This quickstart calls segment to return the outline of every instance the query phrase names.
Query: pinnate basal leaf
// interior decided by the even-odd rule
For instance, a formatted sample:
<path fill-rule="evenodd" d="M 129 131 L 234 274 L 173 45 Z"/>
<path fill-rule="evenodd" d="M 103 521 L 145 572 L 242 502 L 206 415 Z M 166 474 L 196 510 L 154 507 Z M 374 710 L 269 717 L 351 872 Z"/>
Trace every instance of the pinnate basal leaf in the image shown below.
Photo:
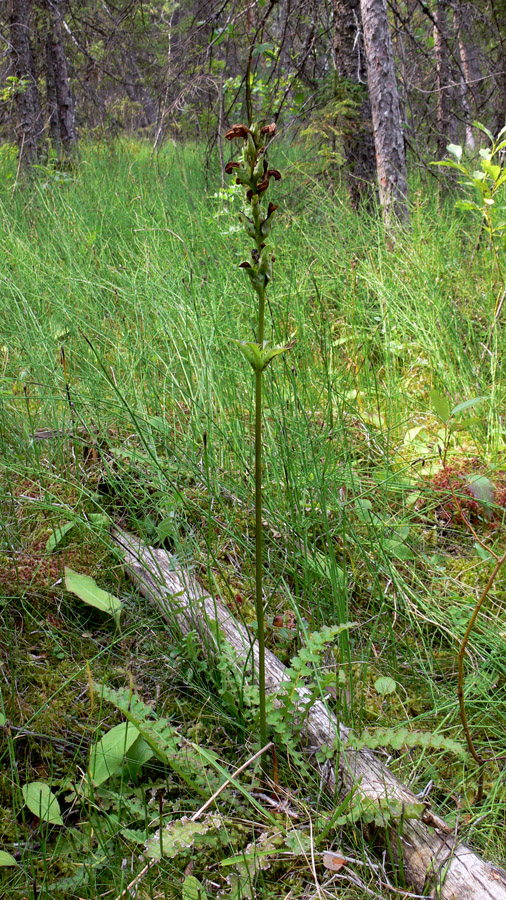
<path fill-rule="evenodd" d="M 178 820 L 169 823 L 162 829 L 161 836 L 159 831 L 146 842 L 145 851 L 147 856 L 156 859 L 160 859 L 162 855 L 173 858 L 180 853 L 185 852 L 192 847 L 197 836 L 205 834 L 211 829 L 220 828 L 221 820 L 219 816 L 213 814 L 198 822 L 194 822 L 185 816 Z"/>

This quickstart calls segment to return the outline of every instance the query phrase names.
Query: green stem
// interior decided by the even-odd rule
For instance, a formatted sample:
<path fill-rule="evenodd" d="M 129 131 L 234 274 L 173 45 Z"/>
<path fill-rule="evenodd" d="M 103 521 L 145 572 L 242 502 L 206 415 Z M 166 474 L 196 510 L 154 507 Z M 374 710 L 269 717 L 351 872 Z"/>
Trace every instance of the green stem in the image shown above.
<path fill-rule="evenodd" d="M 255 532 L 256 554 L 256 605 L 257 631 L 259 651 L 258 672 L 260 712 L 260 744 L 264 747 L 267 741 L 265 682 L 265 640 L 263 594 L 263 540 L 262 517 L 262 372 L 258 371 L 255 374 Z"/>
<path fill-rule="evenodd" d="M 263 538 L 262 515 L 262 377 L 262 371 L 255 371 L 255 539 L 256 561 L 256 605 L 257 631 L 259 651 L 258 673 L 259 691 L 260 745 L 264 747 L 267 742 L 265 667 L 265 637 L 263 595 Z M 262 348 L 264 339 L 265 289 L 259 294 L 258 325 L 258 344 Z M 266 760 L 262 756 L 262 767 L 265 772 Z"/>

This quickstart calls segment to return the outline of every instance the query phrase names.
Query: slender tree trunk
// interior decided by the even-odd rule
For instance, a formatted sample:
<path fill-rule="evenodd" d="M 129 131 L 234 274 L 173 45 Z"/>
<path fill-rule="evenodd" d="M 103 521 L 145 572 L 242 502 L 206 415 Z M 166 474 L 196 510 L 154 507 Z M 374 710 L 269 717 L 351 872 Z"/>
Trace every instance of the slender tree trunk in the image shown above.
<path fill-rule="evenodd" d="M 385 223 L 389 224 L 394 219 L 405 222 L 409 220 L 405 150 L 401 120 L 397 85 L 395 75 L 391 37 L 387 13 L 386 0 L 361 0 L 361 8 L 370 100 L 371 104 L 380 198 Z"/>
<path fill-rule="evenodd" d="M 31 43 L 32 12 L 33 6 L 32 0 L 9 0 L 9 15 L 11 54 L 11 70 L 13 75 L 20 80 L 19 88 L 15 94 L 15 103 L 17 118 L 16 134 L 20 153 L 20 163 L 25 166 L 37 161 L 42 146 L 43 126 L 39 93 Z M 26 82 L 24 88 L 22 81 Z"/>
<path fill-rule="evenodd" d="M 57 109 L 57 99 L 55 77 L 55 69 L 53 43 L 51 29 L 49 28 L 46 39 L 46 89 L 47 119 L 51 144 L 58 149 L 60 145 L 60 134 Z"/>
<path fill-rule="evenodd" d="M 64 46 L 60 19 L 56 9 L 51 4 L 48 8 L 50 33 L 48 39 L 51 45 L 50 57 L 52 62 L 57 108 L 56 112 L 60 142 L 67 154 L 77 145 L 77 135 L 75 121 L 75 114 L 73 98 L 71 93 L 67 59 Z"/>
<path fill-rule="evenodd" d="M 447 0 L 437 0 L 435 16 L 435 25 L 433 29 L 437 79 L 437 153 L 439 160 L 445 156 L 450 134 L 450 95 L 449 91 L 450 73 L 448 50 L 448 7 Z"/>
<path fill-rule="evenodd" d="M 139 128 L 148 128 L 156 123 L 158 116 L 156 106 L 146 86 L 144 85 L 142 77 L 135 59 L 131 53 L 123 52 L 124 72 L 125 90 L 129 99 L 140 107 Z"/>
<path fill-rule="evenodd" d="M 376 177 L 376 162 L 371 109 L 367 86 L 367 75 L 360 8 L 360 0 L 333 0 L 334 33 L 333 38 L 333 61 L 336 75 L 353 89 L 349 92 L 358 105 L 343 136 L 343 148 L 346 161 L 348 187 L 352 206 L 357 209 L 361 203 L 371 201 L 374 192 L 372 187 Z"/>
<path fill-rule="evenodd" d="M 456 0 L 453 8 L 455 28 L 458 39 L 459 56 L 463 75 L 462 82 L 462 89 L 464 113 L 466 117 L 466 145 L 473 151 L 475 146 L 475 140 L 471 125 L 473 120 L 480 117 L 480 111 L 482 94 L 481 69 L 479 59 L 471 29 L 473 10 L 469 4 Z"/>

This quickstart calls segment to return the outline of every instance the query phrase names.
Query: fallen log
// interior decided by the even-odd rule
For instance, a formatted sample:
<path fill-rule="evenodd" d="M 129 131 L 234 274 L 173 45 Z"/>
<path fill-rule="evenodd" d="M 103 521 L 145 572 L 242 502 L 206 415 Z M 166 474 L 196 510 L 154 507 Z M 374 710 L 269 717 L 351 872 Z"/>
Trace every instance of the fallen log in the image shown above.
<path fill-rule="evenodd" d="M 238 622 L 221 602 L 205 594 L 192 576 L 174 566 L 172 558 L 166 551 L 148 546 L 135 537 L 121 530 L 114 530 L 113 539 L 123 553 L 127 574 L 145 597 L 155 604 L 167 621 L 184 633 L 196 630 L 209 652 L 218 651 L 220 639 L 228 642 L 235 652 L 238 663 L 258 671 L 258 646 L 245 626 Z M 483 859 L 468 847 L 458 841 L 448 824 L 427 808 L 421 819 L 406 818 L 389 843 L 401 853 L 405 876 L 419 894 L 438 900 L 506 900 L 506 872 Z M 417 798 L 409 788 L 399 782 L 373 752 L 367 749 L 356 750 L 346 746 L 351 732 L 328 711 L 322 701 L 315 701 L 305 719 L 303 730 L 309 750 L 314 752 L 325 745 L 332 745 L 338 735 L 341 743 L 337 773 L 331 766 L 325 774 L 328 788 L 344 796 L 353 789 L 359 797 L 411 805 L 417 802 Z M 266 650 L 266 687 L 268 693 L 276 696 L 286 678 L 286 668 L 273 654 Z M 216 632 L 215 622 L 219 627 L 220 636 Z M 304 699 L 304 689 L 298 693 Z"/>

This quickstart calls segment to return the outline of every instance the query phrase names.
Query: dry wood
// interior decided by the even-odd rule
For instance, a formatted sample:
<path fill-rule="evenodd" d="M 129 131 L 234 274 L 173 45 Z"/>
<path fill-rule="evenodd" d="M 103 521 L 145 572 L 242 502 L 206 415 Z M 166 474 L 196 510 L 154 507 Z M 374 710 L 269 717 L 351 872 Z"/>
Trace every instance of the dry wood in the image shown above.
<path fill-rule="evenodd" d="M 167 621 L 184 633 L 195 629 L 208 651 L 219 652 L 220 639 L 233 646 L 239 666 L 257 669 L 258 647 L 246 628 L 235 620 L 230 611 L 220 602 L 205 594 L 190 573 L 174 568 L 174 562 L 166 551 L 149 547 L 125 531 L 115 530 L 113 538 L 124 554 L 127 573 L 145 597 L 155 604 Z M 434 900 L 506 900 L 506 872 L 486 861 L 454 837 L 450 826 L 428 809 L 422 820 L 405 819 L 401 835 L 391 834 L 390 846 L 401 849 L 405 874 L 417 891 Z M 308 749 L 314 752 L 323 745 L 331 745 L 339 734 L 342 747 L 339 757 L 337 773 L 330 765 L 324 774 L 329 789 L 344 795 L 354 788 L 360 796 L 377 800 L 382 799 L 413 804 L 418 800 L 409 788 L 401 784 L 373 752 L 366 749 L 357 751 L 346 747 L 350 731 L 336 720 L 321 701 L 315 701 L 304 723 L 304 731 Z M 286 676 L 286 667 L 271 653 L 266 650 L 266 685 L 268 693 L 276 696 Z M 298 692 L 304 700 L 304 689 Z"/>

